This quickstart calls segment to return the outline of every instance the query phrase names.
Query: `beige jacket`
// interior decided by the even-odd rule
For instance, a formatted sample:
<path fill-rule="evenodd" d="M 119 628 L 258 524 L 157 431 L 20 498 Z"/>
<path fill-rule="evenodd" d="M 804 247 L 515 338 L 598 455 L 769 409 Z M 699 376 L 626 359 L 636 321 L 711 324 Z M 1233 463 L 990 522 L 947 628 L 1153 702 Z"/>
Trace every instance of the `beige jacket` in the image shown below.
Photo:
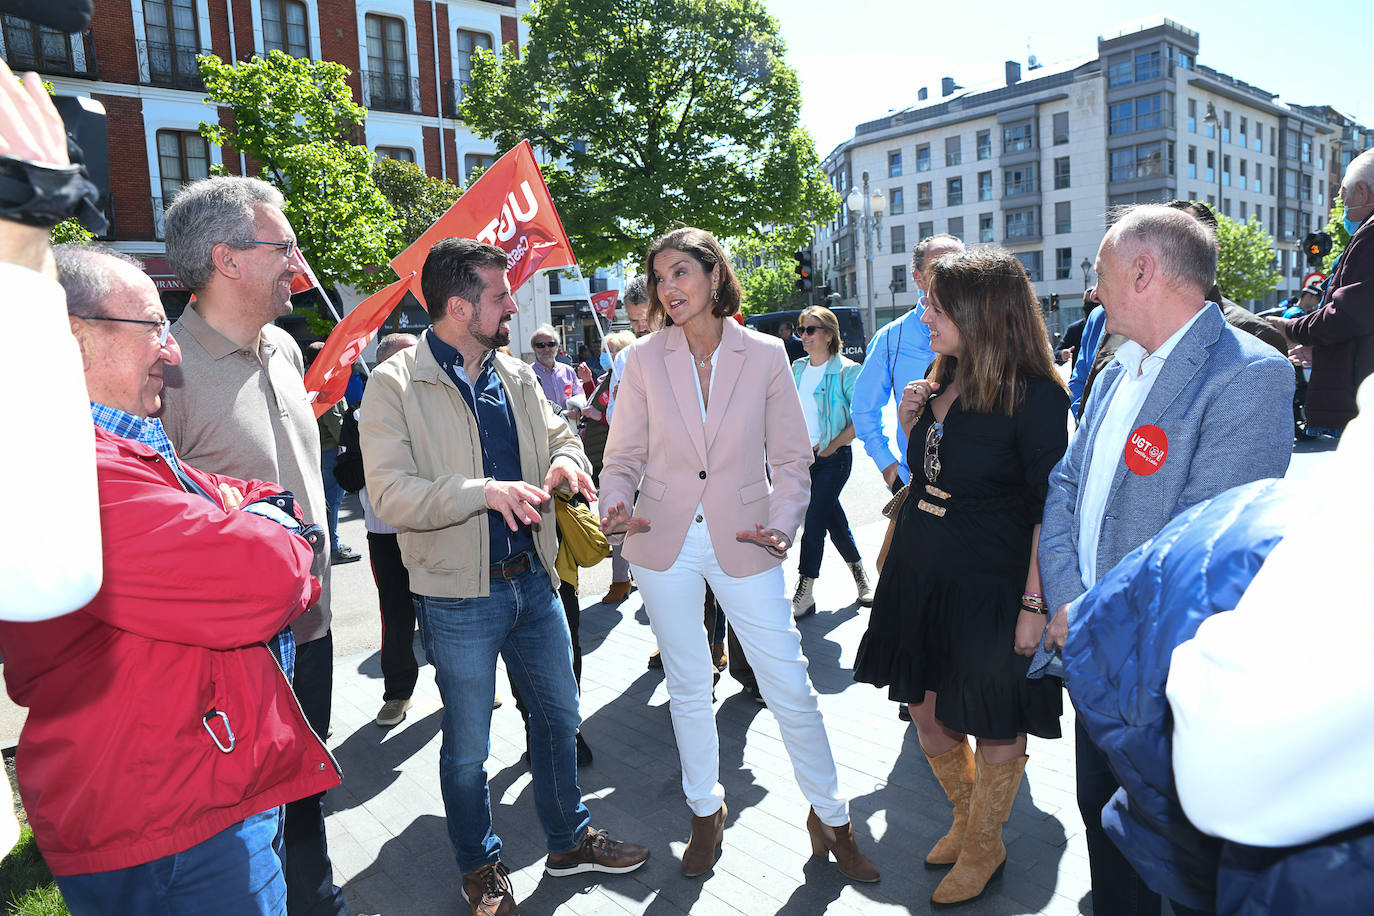
<path fill-rule="evenodd" d="M 432 331 L 427 329 L 416 346 L 405 350 L 373 369 L 359 413 L 359 431 L 368 493 L 378 518 L 398 529 L 398 541 L 413 593 L 432 597 L 453 598 L 486 597 L 489 593 L 489 531 L 478 423 L 454 384 L 435 359 L 427 340 Z M 494 361 L 515 419 L 524 481 L 542 487 L 553 459 L 567 456 L 589 474 L 591 469 L 576 435 L 553 410 L 528 364 L 497 352 Z M 559 585 L 555 567 L 557 536 L 552 504 L 540 510 L 544 520 L 533 526 L 534 542 L 553 589 Z"/>

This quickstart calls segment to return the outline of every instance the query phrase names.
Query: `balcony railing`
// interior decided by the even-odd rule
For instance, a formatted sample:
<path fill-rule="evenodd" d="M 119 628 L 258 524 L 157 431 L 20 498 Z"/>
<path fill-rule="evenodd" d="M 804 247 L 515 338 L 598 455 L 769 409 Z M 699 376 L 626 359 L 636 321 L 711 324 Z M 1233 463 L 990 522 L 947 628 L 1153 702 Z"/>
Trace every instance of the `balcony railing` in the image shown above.
<path fill-rule="evenodd" d="M 44 75 L 97 78 L 98 70 L 93 34 L 90 30 L 74 35 L 67 35 L 45 28 L 38 31 L 36 41 L 34 30 L 10 28 L 7 23 L 4 33 L 4 58 L 11 69 L 17 72 L 32 70 Z"/>
<path fill-rule="evenodd" d="M 419 113 L 420 79 L 372 71 L 360 71 L 364 96 L 363 102 L 366 107 L 377 110 L 407 113 Z"/>
<path fill-rule="evenodd" d="M 137 42 L 141 71 L 146 74 L 145 83 L 149 85 L 203 92 L 205 88 L 198 71 L 197 56 L 211 52 L 189 46 L 142 40 Z"/>
<path fill-rule="evenodd" d="M 456 119 L 460 118 L 459 112 L 465 93 L 465 86 L 457 80 L 449 80 L 444 82 L 443 87 L 444 117 Z"/>

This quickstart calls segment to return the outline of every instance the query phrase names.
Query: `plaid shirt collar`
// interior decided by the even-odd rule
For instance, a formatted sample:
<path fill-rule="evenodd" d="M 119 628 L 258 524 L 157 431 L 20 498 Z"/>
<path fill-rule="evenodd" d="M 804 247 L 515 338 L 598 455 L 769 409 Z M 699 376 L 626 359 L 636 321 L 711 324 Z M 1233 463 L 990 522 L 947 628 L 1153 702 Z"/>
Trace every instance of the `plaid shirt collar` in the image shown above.
<path fill-rule="evenodd" d="M 153 449 L 174 467 L 180 467 L 175 451 L 159 419 L 139 417 L 119 409 L 92 401 L 90 405 L 94 424 L 112 434 L 141 443 Z"/>

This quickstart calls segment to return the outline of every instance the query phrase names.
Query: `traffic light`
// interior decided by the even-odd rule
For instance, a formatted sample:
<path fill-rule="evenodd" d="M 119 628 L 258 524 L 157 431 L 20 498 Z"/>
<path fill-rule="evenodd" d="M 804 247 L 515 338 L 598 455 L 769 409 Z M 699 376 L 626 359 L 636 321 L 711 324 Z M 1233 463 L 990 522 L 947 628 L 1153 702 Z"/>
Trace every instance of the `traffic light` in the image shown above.
<path fill-rule="evenodd" d="M 1331 237 L 1324 231 L 1309 232 L 1303 243 L 1303 251 L 1308 265 L 1312 267 L 1320 267 L 1326 255 L 1330 252 L 1332 243 Z"/>
<path fill-rule="evenodd" d="M 797 292 L 809 292 L 813 289 L 812 274 L 812 255 L 809 248 L 799 248 L 793 253 L 796 264 L 794 269 L 797 276 L 794 285 Z"/>
<path fill-rule="evenodd" d="M 1056 292 L 1049 295 L 1049 311 L 1054 312 L 1059 311 L 1059 296 Z"/>

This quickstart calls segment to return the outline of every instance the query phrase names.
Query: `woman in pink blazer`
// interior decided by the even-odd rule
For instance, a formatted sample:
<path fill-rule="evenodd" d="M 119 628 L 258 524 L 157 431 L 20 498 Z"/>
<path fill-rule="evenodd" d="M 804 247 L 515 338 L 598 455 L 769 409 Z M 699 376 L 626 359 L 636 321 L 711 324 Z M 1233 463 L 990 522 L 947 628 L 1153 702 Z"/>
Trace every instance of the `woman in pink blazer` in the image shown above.
<path fill-rule="evenodd" d="M 833 854 L 843 873 L 859 881 L 877 881 L 880 873 L 856 846 L 816 696 L 809 682 L 781 566 L 808 505 L 811 451 L 799 400 L 782 341 L 747 330 L 729 318 L 738 311 L 742 289 L 717 241 L 703 230 L 684 227 L 655 240 L 647 256 L 650 325 L 660 329 L 630 346 L 604 457 L 600 495 L 603 531 L 623 542 L 661 652 L 692 825 L 681 868 L 689 878 L 706 872 L 714 863 L 727 813 L 719 777 L 719 749 L 712 702 L 713 668 L 700 612 L 708 582 L 724 609 L 755 672 L 762 695 L 776 717 L 800 787 L 812 805 L 807 822 L 815 856 Z"/>

